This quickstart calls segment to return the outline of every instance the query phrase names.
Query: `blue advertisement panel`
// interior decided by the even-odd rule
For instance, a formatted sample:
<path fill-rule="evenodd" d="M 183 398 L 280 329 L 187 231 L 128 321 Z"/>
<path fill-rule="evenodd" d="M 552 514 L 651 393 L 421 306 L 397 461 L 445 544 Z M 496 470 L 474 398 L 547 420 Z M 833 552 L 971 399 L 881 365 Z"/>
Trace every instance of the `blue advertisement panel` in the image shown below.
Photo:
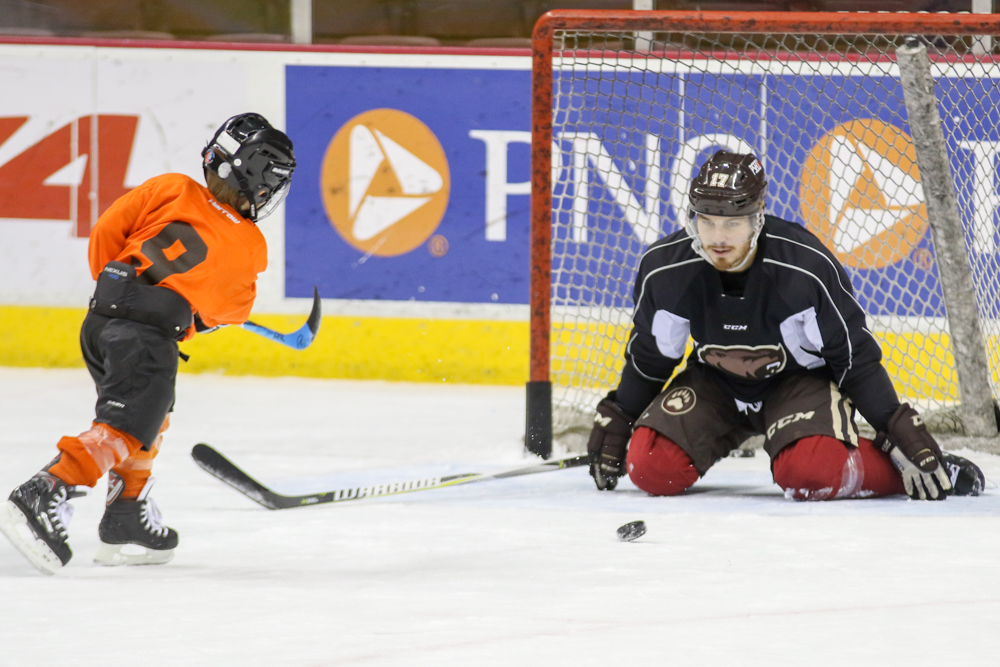
<path fill-rule="evenodd" d="M 527 303 L 528 295 L 530 140 L 530 71 L 307 66 L 286 67 L 287 129 L 295 144 L 298 166 L 286 210 L 286 296 L 309 297 L 316 283 L 323 298 L 482 303 Z"/>
<path fill-rule="evenodd" d="M 758 153 L 769 178 L 767 212 L 808 226 L 846 266 L 862 306 L 872 315 L 942 317 L 944 310 L 922 190 L 898 78 L 882 74 L 852 77 L 830 68 L 797 74 L 752 71 L 748 63 L 713 72 L 604 69 L 555 73 L 556 104 L 553 121 L 554 303 L 628 308 L 638 256 L 653 240 L 676 229 L 684 217 L 687 189 L 701 165 L 718 149 Z M 287 126 L 296 146 L 299 165 L 286 213 L 286 295 L 307 298 L 316 283 L 323 298 L 526 304 L 528 300 L 530 136 L 530 72 L 501 70 L 288 66 L 287 71 Z M 1000 148 L 997 90 L 991 79 L 958 76 L 939 80 L 939 98 L 959 204 L 981 284 L 998 274 L 995 213 L 1000 205 L 995 170 Z M 997 312 L 999 296 L 989 295 L 982 308 Z"/>
<path fill-rule="evenodd" d="M 660 235 L 675 231 L 685 218 L 686 194 L 692 176 L 717 149 L 756 153 L 765 165 L 769 182 L 767 212 L 809 227 L 838 257 L 850 275 L 860 302 L 869 314 L 938 318 L 946 315 L 934 261 L 930 230 L 899 78 L 887 76 L 846 77 L 835 73 L 786 75 L 741 73 L 624 71 L 618 70 L 556 73 L 557 100 L 553 132 L 554 260 L 555 304 L 631 308 L 632 279 L 641 250 Z M 1000 146 L 997 91 L 992 81 L 958 77 L 940 80 L 940 107 L 956 184 L 956 194 L 980 283 L 992 284 L 998 271 L 995 212 L 998 205 L 994 172 Z M 981 295 L 981 308 L 995 313 L 1000 305 L 996 295 Z"/>

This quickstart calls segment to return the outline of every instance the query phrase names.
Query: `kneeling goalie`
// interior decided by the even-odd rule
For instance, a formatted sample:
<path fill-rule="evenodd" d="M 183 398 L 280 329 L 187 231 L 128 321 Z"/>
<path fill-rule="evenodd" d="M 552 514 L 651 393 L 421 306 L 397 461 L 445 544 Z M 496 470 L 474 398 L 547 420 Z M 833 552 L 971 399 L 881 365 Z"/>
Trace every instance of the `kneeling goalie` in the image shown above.
<path fill-rule="evenodd" d="M 832 253 L 806 228 L 763 213 L 767 183 L 762 165 L 754 155 L 719 152 L 706 163 L 691 184 L 687 227 L 654 243 L 642 258 L 634 288 L 635 313 L 620 385 L 600 402 L 588 445 L 591 473 L 599 489 L 611 490 L 626 471 L 637 487 L 653 495 L 677 495 L 689 487 L 715 463 L 754 434 L 763 434 L 775 482 L 792 498 L 806 500 L 870 497 L 904 493 L 915 499 L 943 499 L 949 495 L 978 495 L 986 480 L 977 466 L 964 458 L 943 453 L 912 406 L 900 403 L 881 361 L 881 349 L 866 326 L 865 315 L 855 298 L 848 275 Z M 858 436 L 855 409 L 878 431 L 875 442 Z M 685 369 L 663 388 L 683 356 L 689 336 L 695 341 Z"/>

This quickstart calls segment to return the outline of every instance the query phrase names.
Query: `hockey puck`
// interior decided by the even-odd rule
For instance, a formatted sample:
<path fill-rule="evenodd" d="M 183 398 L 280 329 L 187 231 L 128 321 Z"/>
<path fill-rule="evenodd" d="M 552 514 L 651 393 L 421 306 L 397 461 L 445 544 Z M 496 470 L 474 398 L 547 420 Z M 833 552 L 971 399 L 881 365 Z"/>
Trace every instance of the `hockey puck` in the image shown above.
<path fill-rule="evenodd" d="M 729 452 L 729 457 L 736 458 L 750 458 L 755 457 L 755 449 L 746 449 L 741 447 L 733 450 Z"/>
<path fill-rule="evenodd" d="M 644 521 L 638 520 L 623 525 L 617 529 L 617 533 L 619 540 L 628 542 L 633 541 L 644 535 L 646 532 L 646 527 Z"/>

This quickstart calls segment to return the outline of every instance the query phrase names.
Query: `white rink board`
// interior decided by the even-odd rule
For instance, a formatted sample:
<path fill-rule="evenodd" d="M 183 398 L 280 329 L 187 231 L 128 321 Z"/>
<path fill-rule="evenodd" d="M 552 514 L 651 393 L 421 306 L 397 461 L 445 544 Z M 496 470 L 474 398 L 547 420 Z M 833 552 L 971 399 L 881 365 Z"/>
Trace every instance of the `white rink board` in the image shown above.
<path fill-rule="evenodd" d="M 273 98 L 248 96 L 245 78 L 247 63 L 216 52 L 155 52 L 81 47 L 0 47 L 0 117 L 30 117 L 0 148 L 0 165 L 7 162 L 76 118 L 99 114 L 138 116 L 138 122 L 124 185 L 129 189 L 160 173 L 180 172 L 202 181 L 199 156 L 202 148 L 221 120 L 246 110 L 252 104 L 278 124 L 283 121 L 283 106 Z M 0 260 L 10 271 L 10 279 L 0 284 L 0 304 L 84 306 L 92 289 L 86 257 L 87 239 L 76 238 L 71 220 L 0 220 Z M 69 184 L 80 179 L 79 173 L 65 177 Z"/>
<path fill-rule="evenodd" d="M 100 114 L 135 116 L 139 118 L 124 185 L 129 189 L 160 173 L 181 172 L 201 181 L 200 151 L 221 122 L 232 115 L 250 110 L 260 113 L 281 129 L 285 124 L 285 66 L 292 64 L 338 65 L 358 67 L 416 67 L 530 70 L 530 58 L 505 56 L 332 53 L 293 51 L 57 46 L 0 45 L 0 119 L 26 116 L 30 119 L 0 146 L 0 167 L 75 119 Z M 76 238 L 71 215 L 50 219 L 6 217 L 0 213 L 0 262 L 5 268 L 6 279 L 0 282 L 0 304 L 85 307 L 93 286 L 86 263 L 86 239 Z M 255 312 L 300 313 L 308 300 L 284 297 L 284 207 L 280 208 L 260 225 L 269 247 L 269 269 L 260 277 Z M 436 316 L 524 318 L 522 307 L 459 304 L 423 304 Z M 347 302 L 330 304 L 325 312 L 348 312 L 363 315 L 413 316 L 413 304 Z M 69 185 L 81 183 L 80 170 L 70 165 L 51 179 L 48 184 Z"/>

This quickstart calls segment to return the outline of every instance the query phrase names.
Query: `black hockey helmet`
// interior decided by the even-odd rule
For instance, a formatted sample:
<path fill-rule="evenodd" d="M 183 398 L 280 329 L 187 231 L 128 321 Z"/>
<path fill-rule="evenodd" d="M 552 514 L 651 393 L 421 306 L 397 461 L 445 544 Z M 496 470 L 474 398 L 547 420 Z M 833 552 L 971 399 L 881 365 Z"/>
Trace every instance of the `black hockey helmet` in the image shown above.
<path fill-rule="evenodd" d="M 225 121 L 202 152 L 204 169 L 213 171 L 227 184 L 246 198 L 250 206 L 249 219 L 256 222 L 271 214 L 287 193 L 296 164 L 292 142 L 286 134 L 276 129 L 261 115 L 254 113 L 243 113 Z"/>
<path fill-rule="evenodd" d="M 767 182 L 763 167 L 755 155 L 732 153 L 719 150 L 704 165 L 690 186 L 689 195 L 692 213 L 723 216 L 740 216 L 757 214 L 763 212 L 767 190 Z"/>

